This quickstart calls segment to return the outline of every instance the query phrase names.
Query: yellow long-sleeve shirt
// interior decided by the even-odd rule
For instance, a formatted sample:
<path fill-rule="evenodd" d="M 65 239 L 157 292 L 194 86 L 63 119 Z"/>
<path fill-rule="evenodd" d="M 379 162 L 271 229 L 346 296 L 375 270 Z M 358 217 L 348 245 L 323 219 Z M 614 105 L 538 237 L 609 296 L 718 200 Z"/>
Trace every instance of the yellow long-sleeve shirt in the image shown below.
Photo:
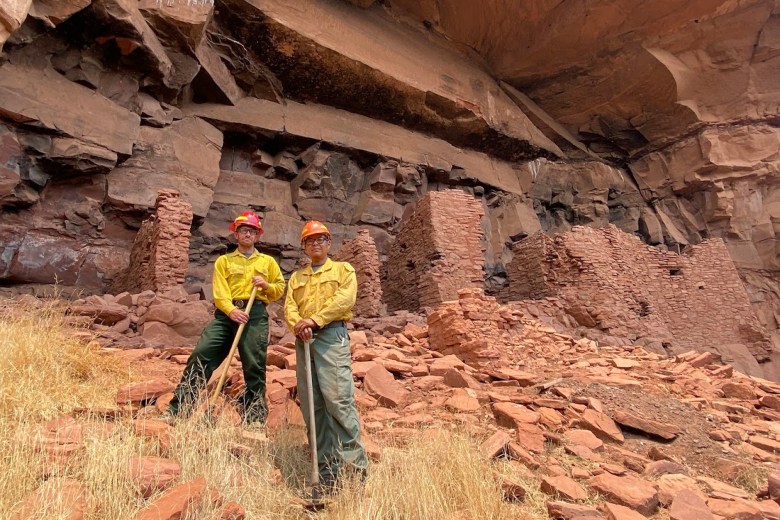
<path fill-rule="evenodd" d="M 351 319 L 353 315 L 352 310 L 356 301 L 357 293 L 357 282 L 354 268 L 348 262 L 337 262 L 328 258 L 317 272 L 313 272 L 310 265 L 293 273 L 289 281 L 287 295 L 285 301 L 285 317 L 288 327 L 292 330 L 295 324 L 302 319 L 311 318 L 319 327 L 323 327 L 334 321 Z"/>
<path fill-rule="evenodd" d="M 279 299 L 284 292 L 285 282 L 280 268 L 275 260 L 270 256 L 260 253 L 256 249 L 248 259 L 236 249 L 236 251 L 220 256 L 215 263 L 212 283 L 214 301 L 217 308 L 226 314 L 237 308 L 233 305 L 232 300 L 239 299 L 248 300 L 253 287 L 252 276 L 261 275 L 270 286 L 264 290 L 258 287 L 256 299 L 260 300 L 266 304 Z"/>

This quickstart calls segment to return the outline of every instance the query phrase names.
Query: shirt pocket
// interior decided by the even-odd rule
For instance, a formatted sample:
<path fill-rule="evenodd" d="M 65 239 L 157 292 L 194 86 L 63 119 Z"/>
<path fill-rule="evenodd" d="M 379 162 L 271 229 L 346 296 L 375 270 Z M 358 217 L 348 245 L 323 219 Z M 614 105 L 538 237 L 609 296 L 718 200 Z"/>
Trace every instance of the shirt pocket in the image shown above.
<path fill-rule="evenodd" d="M 295 277 L 290 280 L 289 285 L 289 290 L 292 290 L 294 299 L 299 305 L 303 303 L 303 299 L 305 291 L 305 287 L 308 281 L 308 277 Z"/>
<path fill-rule="evenodd" d="M 268 281 L 268 276 L 267 269 L 263 266 L 258 265 L 254 265 L 251 270 L 254 277 L 258 275 L 261 276 L 267 281 Z"/>
<path fill-rule="evenodd" d="M 230 265 L 227 272 L 228 278 L 232 280 L 236 280 L 240 278 L 244 275 L 244 267 L 235 265 Z"/>
<path fill-rule="evenodd" d="M 327 272 L 323 273 L 319 281 L 319 286 L 318 291 L 322 301 L 326 301 L 336 293 L 339 287 L 340 281 L 338 274 L 332 270 Z"/>

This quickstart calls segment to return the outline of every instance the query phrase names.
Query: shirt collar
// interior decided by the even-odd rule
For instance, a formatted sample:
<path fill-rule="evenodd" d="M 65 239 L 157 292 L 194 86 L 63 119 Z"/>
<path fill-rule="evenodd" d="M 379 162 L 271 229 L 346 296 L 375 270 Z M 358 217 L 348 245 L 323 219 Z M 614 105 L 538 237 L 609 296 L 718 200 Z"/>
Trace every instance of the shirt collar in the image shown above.
<path fill-rule="evenodd" d="M 331 269 L 333 265 L 333 261 L 328 256 L 325 262 L 324 262 L 317 272 L 322 272 Z M 310 263 L 305 267 L 309 274 L 314 274 L 311 263 Z"/>
<path fill-rule="evenodd" d="M 251 259 L 259 255 L 260 254 L 256 248 L 255 248 L 252 253 L 249 257 L 246 257 L 237 249 L 227 255 L 231 256 L 240 257 L 244 258 Z"/>

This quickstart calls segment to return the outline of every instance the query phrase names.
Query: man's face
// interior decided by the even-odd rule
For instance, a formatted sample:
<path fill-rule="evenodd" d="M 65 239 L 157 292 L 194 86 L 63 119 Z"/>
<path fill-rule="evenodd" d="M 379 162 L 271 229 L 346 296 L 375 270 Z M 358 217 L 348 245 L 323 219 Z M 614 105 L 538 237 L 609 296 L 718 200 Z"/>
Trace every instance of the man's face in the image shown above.
<path fill-rule="evenodd" d="M 303 241 L 304 252 L 315 264 L 325 260 L 329 251 L 331 243 L 330 238 L 326 235 L 321 234 L 308 237 Z"/>
<path fill-rule="evenodd" d="M 247 247 L 253 246 L 258 235 L 258 230 L 250 226 L 243 225 L 238 227 L 235 233 L 236 238 L 240 246 Z"/>

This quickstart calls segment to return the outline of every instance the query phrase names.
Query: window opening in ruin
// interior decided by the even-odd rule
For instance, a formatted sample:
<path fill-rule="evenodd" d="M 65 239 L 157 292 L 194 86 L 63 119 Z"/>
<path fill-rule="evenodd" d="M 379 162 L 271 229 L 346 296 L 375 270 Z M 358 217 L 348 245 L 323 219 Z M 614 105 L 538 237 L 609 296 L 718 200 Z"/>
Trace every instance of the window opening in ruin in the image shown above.
<path fill-rule="evenodd" d="M 682 276 L 682 270 L 679 268 L 670 268 L 669 271 L 670 276 Z"/>
<path fill-rule="evenodd" d="M 415 270 L 416 266 L 415 262 L 412 260 L 408 260 L 406 263 L 406 269 L 411 272 Z"/>

